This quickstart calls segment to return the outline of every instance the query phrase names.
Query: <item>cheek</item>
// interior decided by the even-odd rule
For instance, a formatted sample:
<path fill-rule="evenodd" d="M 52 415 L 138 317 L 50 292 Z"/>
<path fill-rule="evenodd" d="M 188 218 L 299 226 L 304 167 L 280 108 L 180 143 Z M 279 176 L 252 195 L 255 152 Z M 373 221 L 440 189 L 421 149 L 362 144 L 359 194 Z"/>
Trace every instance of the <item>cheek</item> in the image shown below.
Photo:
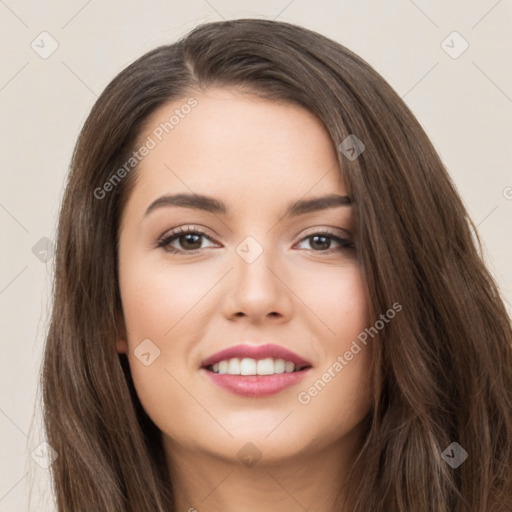
<path fill-rule="evenodd" d="M 329 329 L 322 329 L 322 335 L 315 339 L 318 346 L 322 348 L 321 362 L 312 376 L 301 386 L 297 398 L 302 409 L 312 416 L 318 418 L 325 436 L 329 437 L 336 432 L 350 430 L 363 419 L 371 405 L 371 393 L 372 385 L 371 366 L 373 354 L 372 345 L 378 341 L 370 338 L 364 345 L 358 338 L 370 325 L 368 302 L 364 280 L 359 269 L 355 266 L 343 270 L 343 277 L 327 281 L 323 279 L 324 289 L 316 288 L 315 294 L 309 297 L 315 301 L 316 310 Z"/>
<path fill-rule="evenodd" d="M 329 309 L 329 316 L 332 320 L 331 328 L 335 333 L 332 339 L 337 349 L 345 348 L 347 341 L 350 343 L 362 331 L 368 326 L 370 320 L 369 315 L 368 298 L 366 294 L 365 284 L 359 269 L 354 268 L 340 283 L 332 294 L 330 301 L 324 306 Z"/>
<path fill-rule="evenodd" d="M 133 254 L 121 260 L 119 274 L 121 297 L 127 337 L 130 369 L 137 393 L 143 407 L 161 430 L 172 424 L 169 414 L 169 408 L 188 410 L 195 407 L 189 396 L 178 383 L 187 382 L 185 374 L 190 370 L 189 362 L 190 339 L 200 339 L 205 325 L 200 316 L 205 313 L 202 300 L 212 286 L 212 274 L 204 269 L 198 268 L 193 272 L 180 265 L 170 265 L 164 261 L 154 261 L 150 258 L 137 257 Z"/>
<path fill-rule="evenodd" d="M 120 279 L 121 297 L 129 341 L 135 343 L 140 339 L 148 338 L 158 340 L 159 344 L 171 338 L 175 329 L 182 323 L 187 323 L 187 314 L 195 307 L 211 286 L 210 278 L 199 270 L 195 272 L 191 272 L 179 265 L 171 265 L 160 262 L 154 262 L 151 258 L 141 259 L 139 261 L 127 260 L 120 270 Z"/>
<path fill-rule="evenodd" d="M 337 269 L 334 273 L 325 271 L 321 274 L 317 274 L 316 278 L 308 277 L 309 284 L 307 298 L 307 303 L 324 325 L 324 329 L 315 329 L 321 337 L 317 343 L 327 352 L 335 352 L 340 350 L 355 337 L 368 326 L 370 320 L 368 302 L 365 283 L 360 268 L 355 264 Z"/>

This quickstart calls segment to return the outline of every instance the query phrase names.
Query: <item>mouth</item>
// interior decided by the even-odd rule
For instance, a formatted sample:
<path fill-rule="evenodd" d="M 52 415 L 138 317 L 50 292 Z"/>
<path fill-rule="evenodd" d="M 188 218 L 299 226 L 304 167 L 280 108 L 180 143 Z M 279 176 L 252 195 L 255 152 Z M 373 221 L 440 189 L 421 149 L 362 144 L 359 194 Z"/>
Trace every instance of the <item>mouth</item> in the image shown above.
<path fill-rule="evenodd" d="M 243 396 L 256 398 L 273 395 L 300 382 L 312 367 L 312 364 L 291 351 L 276 345 L 238 345 L 219 352 L 205 360 L 201 365 L 200 370 L 204 372 L 214 384 L 227 391 Z"/>
<path fill-rule="evenodd" d="M 273 344 L 258 345 L 244 344 L 239 344 L 220 351 L 207 358 L 201 363 L 201 367 L 211 372 L 220 374 L 241 375 L 268 375 L 297 372 L 312 366 L 310 362 L 301 357 L 297 354 L 281 346 Z"/>

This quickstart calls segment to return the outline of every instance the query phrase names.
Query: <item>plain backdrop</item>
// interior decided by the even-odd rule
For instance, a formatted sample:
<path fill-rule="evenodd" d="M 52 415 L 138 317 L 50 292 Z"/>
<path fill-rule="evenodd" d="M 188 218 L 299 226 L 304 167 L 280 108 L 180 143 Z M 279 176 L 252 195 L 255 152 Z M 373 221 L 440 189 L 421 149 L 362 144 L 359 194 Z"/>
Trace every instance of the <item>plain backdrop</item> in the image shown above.
<path fill-rule="evenodd" d="M 292 0 L 254 1 L 214 0 L 166 1 L 72 0 L 65 2 L 0 0 L 0 137 L 1 159 L 0 220 L 2 239 L 0 278 L 1 346 L 0 445 L 0 512 L 29 511 L 30 488 L 33 496 L 30 510 L 53 511 L 49 494 L 48 472 L 30 456 L 44 439 L 38 409 L 37 382 L 51 302 L 50 296 L 53 262 L 51 250 L 70 157 L 79 131 L 95 100 L 111 79 L 134 59 L 158 45 L 171 43 L 201 22 L 248 17 L 275 19 L 305 26 L 342 43 L 368 61 L 389 82 L 416 115 L 444 161 L 484 242 L 486 260 L 509 305 L 512 300 L 512 229 L 512 159 L 510 149 L 512 138 L 511 0 L 444 1 L 440 0 L 350 0 Z"/>

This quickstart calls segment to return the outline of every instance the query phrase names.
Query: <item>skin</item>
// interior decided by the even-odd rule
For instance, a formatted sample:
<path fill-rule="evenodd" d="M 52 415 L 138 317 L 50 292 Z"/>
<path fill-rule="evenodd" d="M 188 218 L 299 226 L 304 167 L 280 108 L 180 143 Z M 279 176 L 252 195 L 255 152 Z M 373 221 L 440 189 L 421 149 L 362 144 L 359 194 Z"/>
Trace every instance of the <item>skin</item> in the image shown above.
<path fill-rule="evenodd" d="M 292 201 L 333 194 L 348 195 L 333 144 L 323 124 L 313 114 L 297 106 L 272 102 L 227 88 L 212 88 L 193 94 L 199 104 L 142 160 L 137 169 L 138 179 L 121 217 L 119 256 L 119 278 L 126 337 L 118 341 L 118 352 L 127 352 L 135 386 L 142 405 L 162 433 L 178 511 L 334 511 L 344 476 L 363 442 L 361 422 L 371 407 L 371 344 L 367 345 L 340 371 L 306 404 L 298 402 L 298 394 L 308 390 L 349 348 L 360 332 L 370 325 L 363 275 L 353 249 L 343 247 L 333 237 L 315 242 L 310 236 L 328 230 L 343 239 L 356 230 L 351 206 L 339 206 L 282 219 L 286 206 Z M 202 360 L 220 350 L 244 342 L 252 344 L 275 343 L 291 350 L 310 362 L 313 367 L 299 384 L 267 398 L 242 397 L 217 387 L 199 368 Z M 212 196 L 226 203 L 228 215 L 174 206 L 158 208 L 143 216 L 150 203 L 162 195 L 192 192 Z M 202 229 L 207 237 L 196 239 L 175 238 L 171 246 L 183 252 L 175 255 L 156 245 L 160 238 L 180 226 Z M 143 141 L 187 99 L 162 106 L 148 122 L 139 140 Z M 250 264 L 235 251 L 248 235 L 255 239 L 264 252 Z M 161 352 L 147 367 L 133 354 L 143 339 L 149 339 Z M 240 456 L 250 452 L 247 443 L 253 443 L 260 457 L 250 468 Z"/>

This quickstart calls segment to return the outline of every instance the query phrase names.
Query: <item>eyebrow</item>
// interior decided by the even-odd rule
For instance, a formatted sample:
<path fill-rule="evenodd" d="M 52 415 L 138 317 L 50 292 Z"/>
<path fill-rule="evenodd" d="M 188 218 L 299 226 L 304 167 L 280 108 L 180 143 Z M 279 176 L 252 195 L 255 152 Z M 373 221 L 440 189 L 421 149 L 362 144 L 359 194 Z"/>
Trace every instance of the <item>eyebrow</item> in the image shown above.
<path fill-rule="evenodd" d="M 199 194 L 183 194 L 165 195 L 158 198 L 151 203 L 143 216 L 146 217 L 153 211 L 159 208 L 171 206 L 202 210 L 211 213 L 225 215 L 228 213 L 228 209 L 223 202 L 211 197 Z M 351 197 L 334 194 L 324 196 L 315 198 L 298 200 L 289 204 L 285 212 L 284 217 L 292 217 L 316 211 L 337 207 L 352 205 Z"/>

